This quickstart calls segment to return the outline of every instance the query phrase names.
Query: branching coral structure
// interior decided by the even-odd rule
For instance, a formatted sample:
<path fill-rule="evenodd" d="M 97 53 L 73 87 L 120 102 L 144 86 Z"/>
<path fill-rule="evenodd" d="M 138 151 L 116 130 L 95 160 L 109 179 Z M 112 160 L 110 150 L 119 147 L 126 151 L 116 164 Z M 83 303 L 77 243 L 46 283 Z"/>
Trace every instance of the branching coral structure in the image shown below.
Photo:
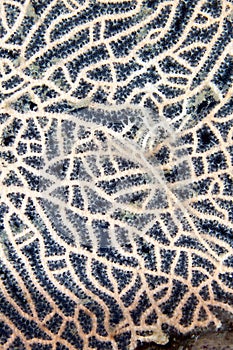
<path fill-rule="evenodd" d="M 210 328 L 221 328 L 222 322 L 233 318 L 233 140 L 232 33 L 233 5 L 231 0 L 163 0 L 151 1 L 133 0 L 2 0 L 0 4 L 0 219 L 0 345 L 3 349 L 48 350 L 133 350 L 145 343 L 167 344 L 172 334 L 190 334 Z"/>

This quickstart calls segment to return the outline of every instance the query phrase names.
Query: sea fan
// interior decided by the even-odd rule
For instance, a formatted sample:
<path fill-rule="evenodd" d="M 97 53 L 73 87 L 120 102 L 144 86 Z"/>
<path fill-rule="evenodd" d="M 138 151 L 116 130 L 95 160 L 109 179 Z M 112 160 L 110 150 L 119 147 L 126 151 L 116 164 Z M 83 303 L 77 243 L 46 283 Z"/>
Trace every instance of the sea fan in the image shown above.
<path fill-rule="evenodd" d="M 3 349 L 104 350 L 133 350 L 145 342 L 167 343 L 172 335 L 200 333 L 205 328 L 216 329 L 233 318 L 233 274 L 232 149 L 232 1 L 186 0 L 168 1 L 82 0 L 2 0 L 0 6 L 0 197 L 1 290 L 0 297 L 0 345 Z"/>

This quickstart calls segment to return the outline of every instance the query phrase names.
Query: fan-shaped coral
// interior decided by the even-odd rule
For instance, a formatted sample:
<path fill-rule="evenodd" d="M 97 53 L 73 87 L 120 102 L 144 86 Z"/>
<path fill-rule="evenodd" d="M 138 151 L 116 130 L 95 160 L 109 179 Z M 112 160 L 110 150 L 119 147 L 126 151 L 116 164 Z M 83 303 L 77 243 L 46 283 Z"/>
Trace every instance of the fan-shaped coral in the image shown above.
<path fill-rule="evenodd" d="M 153 1 L 57 0 L 3 0 L 0 5 L 0 105 L 1 165 L 0 240 L 1 246 L 0 343 L 3 349 L 77 349 L 120 350 L 133 349 L 145 342 L 167 343 L 170 335 L 176 333 L 187 334 L 210 327 L 221 327 L 221 321 L 232 318 L 233 310 L 233 219 L 232 72 L 232 2 L 200 0 Z"/>

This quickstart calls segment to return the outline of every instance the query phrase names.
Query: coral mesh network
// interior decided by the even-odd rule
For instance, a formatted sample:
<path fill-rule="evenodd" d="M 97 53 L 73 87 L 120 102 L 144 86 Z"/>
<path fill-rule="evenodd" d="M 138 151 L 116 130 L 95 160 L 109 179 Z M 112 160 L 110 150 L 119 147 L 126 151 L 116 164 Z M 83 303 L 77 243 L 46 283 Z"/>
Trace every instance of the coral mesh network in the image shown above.
<path fill-rule="evenodd" d="M 20 349 L 31 350 L 134 350 L 146 343 L 167 344 L 172 336 L 199 334 L 206 330 L 223 329 L 233 318 L 233 136 L 232 35 L 233 5 L 231 0 L 148 0 L 46 0 L 1 0 L 0 6 L 0 281 L 0 348 L 6 350 Z"/>

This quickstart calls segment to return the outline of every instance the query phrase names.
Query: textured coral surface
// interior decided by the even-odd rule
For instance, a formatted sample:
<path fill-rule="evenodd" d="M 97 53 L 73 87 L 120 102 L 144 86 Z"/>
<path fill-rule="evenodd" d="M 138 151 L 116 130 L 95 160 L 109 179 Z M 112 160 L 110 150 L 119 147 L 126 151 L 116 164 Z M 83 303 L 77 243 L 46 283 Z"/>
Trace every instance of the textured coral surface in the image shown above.
<path fill-rule="evenodd" d="M 133 350 L 146 343 L 167 344 L 170 336 L 192 334 L 209 328 L 216 329 L 233 317 L 233 45 L 232 37 L 233 7 L 232 0 L 20 0 L 0 0 L 0 265 L 0 348 L 6 350 L 91 350 Z"/>

